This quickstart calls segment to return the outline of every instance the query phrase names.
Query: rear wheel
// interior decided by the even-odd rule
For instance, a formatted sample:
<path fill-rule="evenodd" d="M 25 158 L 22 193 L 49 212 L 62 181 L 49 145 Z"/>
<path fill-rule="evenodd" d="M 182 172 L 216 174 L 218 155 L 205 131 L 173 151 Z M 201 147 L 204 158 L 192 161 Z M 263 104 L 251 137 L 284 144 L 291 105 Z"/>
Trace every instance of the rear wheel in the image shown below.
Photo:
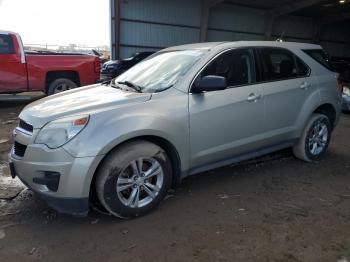
<path fill-rule="evenodd" d="M 54 80 L 49 86 L 47 90 L 47 94 L 50 95 L 51 95 L 66 91 L 77 87 L 76 83 L 68 79 L 64 78 L 61 78 Z"/>
<path fill-rule="evenodd" d="M 332 127 L 329 119 L 326 115 L 320 114 L 313 114 L 305 128 L 302 135 L 297 144 L 293 148 L 294 155 L 298 158 L 303 160 L 309 162 L 317 160 L 325 153 L 328 148 L 331 137 Z"/>
<path fill-rule="evenodd" d="M 140 141 L 134 141 L 124 145 L 110 153 L 104 161 L 98 171 L 96 181 L 96 191 L 99 200 L 106 210 L 115 216 L 125 218 L 143 215 L 153 210 L 162 200 L 165 196 L 168 189 L 170 187 L 172 175 L 170 161 L 165 151 L 156 145 L 146 141 L 138 140 Z"/>

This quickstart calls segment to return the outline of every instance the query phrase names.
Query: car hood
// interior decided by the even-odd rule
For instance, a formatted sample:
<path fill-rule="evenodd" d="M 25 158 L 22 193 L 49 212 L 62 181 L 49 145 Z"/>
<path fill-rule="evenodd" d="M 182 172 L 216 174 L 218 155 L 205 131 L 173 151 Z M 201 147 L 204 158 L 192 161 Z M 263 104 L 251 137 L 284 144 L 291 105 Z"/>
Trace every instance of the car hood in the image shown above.
<path fill-rule="evenodd" d="M 91 114 L 95 112 L 104 110 L 111 107 L 118 107 L 127 104 L 146 102 L 151 98 L 151 93 L 141 93 L 129 92 L 103 85 L 93 85 L 90 86 L 79 88 L 51 96 L 36 101 L 26 106 L 20 114 L 19 118 L 30 124 L 35 128 L 40 128 L 50 121 L 61 117 L 73 115 L 86 114 Z"/>

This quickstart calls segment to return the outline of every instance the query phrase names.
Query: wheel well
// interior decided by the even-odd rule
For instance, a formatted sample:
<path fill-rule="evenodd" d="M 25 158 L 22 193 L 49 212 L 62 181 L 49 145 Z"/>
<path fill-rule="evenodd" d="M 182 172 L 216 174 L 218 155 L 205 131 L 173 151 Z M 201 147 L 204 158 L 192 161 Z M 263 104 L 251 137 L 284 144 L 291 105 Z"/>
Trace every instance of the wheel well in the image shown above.
<path fill-rule="evenodd" d="M 117 145 L 109 151 L 101 161 L 95 171 L 95 173 L 92 179 L 90 187 L 90 200 L 97 201 L 98 201 L 96 195 L 95 189 L 96 173 L 103 161 L 109 153 L 115 149 L 116 148 L 122 145 L 130 142 L 134 140 L 143 140 L 148 141 L 155 144 L 165 150 L 172 164 L 173 177 L 172 186 L 173 187 L 177 186 L 181 181 L 181 161 L 178 153 L 175 147 L 167 140 L 163 138 L 155 136 L 139 136 L 125 141 Z"/>
<path fill-rule="evenodd" d="M 142 136 L 140 137 L 134 138 L 130 140 L 126 141 L 127 142 L 128 142 L 135 139 L 139 139 L 148 141 L 157 145 L 163 149 L 164 149 L 170 159 L 172 164 L 173 178 L 173 186 L 175 186 L 180 183 L 181 179 L 181 161 L 178 153 L 175 147 L 167 140 L 163 138 L 155 136 Z"/>
<path fill-rule="evenodd" d="M 46 89 L 47 90 L 51 83 L 57 79 L 61 78 L 65 78 L 70 80 L 74 82 L 77 86 L 80 86 L 80 80 L 78 72 L 74 71 L 51 71 L 46 74 L 46 81 L 45 85 Z"/>
<path fill-rule="evenodd" d="M 314 111 L 314 113 L 318 113 L 326 115 L 329 118 L 333 129 L 336 119 L 336 111 L 332 105 L 330 104 L 324 104 L 320 106 Z"/>

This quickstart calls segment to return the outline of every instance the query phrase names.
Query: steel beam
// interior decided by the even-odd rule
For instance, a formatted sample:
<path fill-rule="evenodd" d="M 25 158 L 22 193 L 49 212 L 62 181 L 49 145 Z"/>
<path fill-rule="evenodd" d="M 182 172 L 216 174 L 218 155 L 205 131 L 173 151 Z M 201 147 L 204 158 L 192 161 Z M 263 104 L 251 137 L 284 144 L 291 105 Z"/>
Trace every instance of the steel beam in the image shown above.
<path fill-rule="evenodd" d="M 111 47 L 114 49 L 114 55 L 113 59 L 119 59 L 120 57 L 120 27 L 121 9 L 121 0 L 111 0 L 114 1 L 114 19 L 113 23 L 114 29 L 114 41 L 113 45 L 115 46 Z"/>
<path fill-rule="evenodd" d="M 207 39 L 208 26 L 209 22 L 210 12 L 211 7 L 212 7 L 223 2 L 225 0 L 202 0 L 201 13 L 200 31 L 199 40 L 201 42 L 205 42 Z"/>
<path fill-rule="evenodd" d="M 271 40 L 272 33 L 273 29 L 274 21 L 275 21 L 275 17 L 268 14 L 268 16 L 266 20 L 267 20 L 265 31 L 265 40 Z"/>
<path fill-rule="evenodd" d="M 210 7 L 210 1 L 208 0 L 202 0 L 201 13 L 200 32 L 199 41 L 201 42 L 205 42 L 207 38 L 208 25 L 209 21 Z"/>
<path fill-rule="evenodd" d="M 325 1 L 323 0 L 304 0 L 302 1 L 292 1 L 286 4 L 282 7 L 275 8 L 271 10 L 270 9 L 270 14 L 275 17 L 276 17 L 294 12 L 311 6 Z"/>
<path fill-rule="evenodd" d="M 314 27 L 313 34 L 314 32 L 313 39 L 312 38 L 313 42 L 314 43 L 316 44 L 320 42 L 321 34 L 322 34 L 323 26 L 317 18 L 315 21 L 314 19 Z"/>

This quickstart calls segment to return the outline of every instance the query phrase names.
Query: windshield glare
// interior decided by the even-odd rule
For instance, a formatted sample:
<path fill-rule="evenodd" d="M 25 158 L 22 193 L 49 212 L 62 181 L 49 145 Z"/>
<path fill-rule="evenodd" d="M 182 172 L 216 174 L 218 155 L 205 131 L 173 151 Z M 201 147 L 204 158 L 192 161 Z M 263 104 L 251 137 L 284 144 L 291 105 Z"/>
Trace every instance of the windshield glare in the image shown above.
<path fill-rule="evenodd" d="M 187 50 L 183 51 L 174 51 L 158 53 L 143 61 L 133 67 L 115 79 L 114 80 L 114 84 L 116 85 L 120 82 L 131 82 L 136 85 L 141 87 L 142 92 L 150 92 L 148 93 L 160 92 L 173 86 L 182 76 L 186 74 L 191 67 L 203 56 L 203 51 L 199 50 Z"/>

